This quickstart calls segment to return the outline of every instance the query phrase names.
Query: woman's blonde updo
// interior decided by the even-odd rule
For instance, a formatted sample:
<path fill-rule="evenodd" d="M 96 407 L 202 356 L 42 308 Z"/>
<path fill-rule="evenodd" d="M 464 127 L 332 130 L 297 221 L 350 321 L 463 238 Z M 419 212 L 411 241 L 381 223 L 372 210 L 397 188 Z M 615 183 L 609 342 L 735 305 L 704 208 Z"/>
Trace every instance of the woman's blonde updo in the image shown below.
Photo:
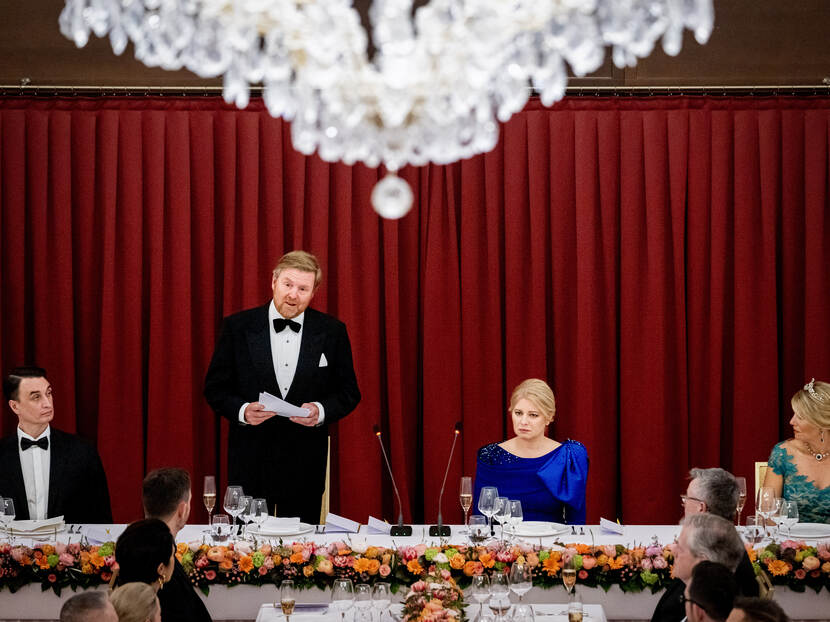
<path fill-rule="evenodd" d="M 122 585 L 113 591 L 110 600 L 118 615 L 119 622 L 144 622 L 151 621 L 155 618 L 159 608 L 156 592 L 149 584 L 140 582 L 133 582 Z"/>
<path fill-rule="evenodd" d="M 515 388 L 510 399 L 510 411 L 512 412 L 517 402 L 522 399 L 526 399 L 533 403 L 541 412 L 544 416 L 546 425 L 550 424 L 554 419 L 556 407 L 554 393 L 548 384 L 540 379 L 532 378 L 524 381 Z"/>
<path fill-rule="evenodd" d="M 791 402 L 792 407 L 795 412 L 812 424 L 823 429 L 830 429 L 830 384 L 825 382 L 813 380 L 793 395 Z"/>

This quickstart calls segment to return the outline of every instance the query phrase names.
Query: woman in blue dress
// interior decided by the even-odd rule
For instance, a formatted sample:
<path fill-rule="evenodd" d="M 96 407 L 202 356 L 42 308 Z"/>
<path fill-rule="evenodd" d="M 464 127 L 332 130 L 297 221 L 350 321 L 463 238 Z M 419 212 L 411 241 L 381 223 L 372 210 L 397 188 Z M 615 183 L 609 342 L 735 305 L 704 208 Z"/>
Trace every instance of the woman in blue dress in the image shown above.
<path fill-rule="evenodd" d="M 813 379 L 792 397 L 791 404 L 794 413 L 790 421 L 794 433 L 792 438 L 779 443 L 773 448 L 768 461 L 770 467 L 763 485 L 774 487 L 777 497 L 798 502 L 799 522 L 810 523 L 830 523 L 830 384 Z"/>
<path fill-rule="evenodd" d="M 493 486 L 498 488 L 499 496 L 521 501 L 524 520 L 538 520 L 584 524 L 586 513 L 585 495 L 588 469 L 588 459 L 585 447 L 577 441 L 570 440 L 560 443 L 546 436 L 547 428 L 555 417 L 555 400 L 553 392 L 545 381 L 537 379 L 527 379 L 515 388 L 510 401 L 510 411 L 515 436 L 502 443 L 492 443 L 481 448 L 478 453 L 473 502 L 475 507 L 482 487 Z"/>

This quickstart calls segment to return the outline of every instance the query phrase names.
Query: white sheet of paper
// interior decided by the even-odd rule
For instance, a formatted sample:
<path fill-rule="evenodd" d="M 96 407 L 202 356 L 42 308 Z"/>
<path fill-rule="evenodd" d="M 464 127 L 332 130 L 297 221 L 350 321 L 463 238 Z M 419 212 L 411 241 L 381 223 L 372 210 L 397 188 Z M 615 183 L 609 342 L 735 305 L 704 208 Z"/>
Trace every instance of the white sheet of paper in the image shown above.
<path fill-rule="evenodd" d="M 624 531 L 624 526 L 618 523 L 602 518 L 601 517 L 600 524 L 602 530 L 623 535 Z"/>
<path fill-rule="evenodd" d="M 326 518 L 326 533 L 357 533 L 360 527 L 360 523 L 329 512 Z"/>
<path fill-rule="evenodd" d="M 309 409 L 295 406 L 278 397 L 266 392 L 260 392 L 258 401 L 264 405 L 266 410 L 274 412 L 279 416 L 288 417 L 309 417 L 311 413 Z"/>
<path fill-rule="evenodd" d="M 368 519 L 368 529 L 370 533 L 378 533 L 389 534 L 391 530 L 391 525 L 384 521 L 376 518 L 370 515 Z"/>

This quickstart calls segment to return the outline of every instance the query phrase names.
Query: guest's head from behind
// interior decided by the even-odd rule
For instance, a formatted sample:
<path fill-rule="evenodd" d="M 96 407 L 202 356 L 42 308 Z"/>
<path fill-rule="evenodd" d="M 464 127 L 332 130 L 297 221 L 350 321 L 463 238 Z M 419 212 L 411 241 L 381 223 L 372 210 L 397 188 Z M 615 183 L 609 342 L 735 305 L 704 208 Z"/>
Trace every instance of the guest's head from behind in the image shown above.
<path fill-rule="evenodd" d="M 105 591 L 101 590 L 89 590 L 75 595 L 68 599 L 63 605 L 60 611 L 59 618 L 60 622 L 119 622 L 119 618 Z"/>
<path fill-rule="evenodd" d="M 733 608 L 726 622 L 789 622 L 789 618 L 777 602 L 772 600 L 764 599 L 757 597 L 739 597 L 735 600 Z"/>
<path fill-rule="evenodd" d="M 122 585 L 114 590 L 110 598 L 118 617 L 118 622 L 161 622 L 161 611 L 156 592 L 149 584 L 141 582 L 130 582 Z"/>
<path fill-rule="evenodd" d="M 793 413 L 790 423 L 793 427 L 795 440 L 802 442 L 810 454 L 826 452 L 830 446 L 830 384 L 813 379 L 793 395 L 791 402 Z"/>
<path fill-rule="evenodd" d="M 142 487 L 142 501 L 146 518 L 155 518 L 164 521 L 175 536 L 186 524 L 190 515 L 191 505 L 191 481 L 189 473 L 184 469 L 172 467 L 155 469 L 146 475 Z"/>
<path fill-rule="evenodd" d="M 160 519 L 150 518 L 131 523 L 119 537 L 116 543 L 115 556 L 119 566 L 118 577 L 119 586 L 133 581 L 146 583 L 158 589 L 172 577 L 174 565 L 175 541 L 169 527 Z"/>
<path fill-rule="evenodd" d="M 706 560 L 722 564 L 734 573 L 745 552 L 743 543 L 731 521 L 710 513 L 699 513 L 686 517 L 682 522 L 682 528 L 677 541 L 674 546 L 674 576 L 688 583 L 694 568 L 700 561 Z"/>
<path fill-rule="evenodd" d="M 38 367 L 15 367 L 4 377 L 3 386 L 4 395 L 9 406 L 18 418 L 20 429 L 35 437 L 39 436 L 52 420 L 54 416 L 52 392 L 52 387 L 46 377 L 46 371 Z"/>
<path fill-rule="evenodd" d="M 282 256 L 273 271 L 272 280 L 273 301 L 276 309 L 283 318 L 290 319 L 298 316 L 304 312 L 309 305 L 322 279 L 322 271 L 316 257 L 308 252 L 300 250 L 294 250 Z"/>
<path fill-rule="evenodd" d="M 515 388 L 511 396 L 509 410 L 512 420 L 514 433 L 517 438 L 527 441 L 532 441 L 544 436 L 547 426 L 554 421 L 556 406 L 553 391 L 545 381 L 534 378 L 523 381 Z"/>
<path fill-rule="evenodd" d="M 737 591 L 737 586 L 733 572 L 720 563 L 703 560 L 696 564 L 692 571 L 691 580 L 687 584 L 684 591 L 685 609 L 688 622 L 725 622 L 732 608 Z"/>
<path fill-rule="evenodd" d="M 695 468 L 690 471 L 690 481 L 685 494 L 682 499 L 685 516 L 690 516 L 697 513 L 708 512 L 726 519 L 732 519 L 735 515 L 740 493 L 736 478 L 731 473 L 720 468 L 701 469 Z"/>

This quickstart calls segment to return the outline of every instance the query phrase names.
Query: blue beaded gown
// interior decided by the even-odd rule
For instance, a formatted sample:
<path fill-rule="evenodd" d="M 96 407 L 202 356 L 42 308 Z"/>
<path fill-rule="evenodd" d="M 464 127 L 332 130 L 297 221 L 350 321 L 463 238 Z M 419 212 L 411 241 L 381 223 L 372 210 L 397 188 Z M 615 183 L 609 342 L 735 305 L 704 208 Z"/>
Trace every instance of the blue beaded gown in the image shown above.
<path fill-rule="evenodd" d="M 564 522 L 570 524 L 584 524 L 586 515 L 585 495 L 589 462 L 585 447 L 577 441 L 567 440 L 549 453 L 537 458 L 522 458 L 505 450 L 495 443 L 484 446 L 478 452 L 473 502 L 474 513 L 478 513 L 477 504 L 481 488 L 487 486 L 497 486 L 500 496 L 521 501 L 524 520 Z"/>
<path fill-rule="evenodd" d="M 768 462 L 774 473 L 783 477 L 782 494 L 783 498 L 797 502 L 799 514 L 799 522 L 808 523 L 830 523 L 830 487 L 819 488 L 804 475 L 799 474 L 793 460 L 793 456 L 783 447 L 781 443 L 777 443 L 772 450 Z"/>

